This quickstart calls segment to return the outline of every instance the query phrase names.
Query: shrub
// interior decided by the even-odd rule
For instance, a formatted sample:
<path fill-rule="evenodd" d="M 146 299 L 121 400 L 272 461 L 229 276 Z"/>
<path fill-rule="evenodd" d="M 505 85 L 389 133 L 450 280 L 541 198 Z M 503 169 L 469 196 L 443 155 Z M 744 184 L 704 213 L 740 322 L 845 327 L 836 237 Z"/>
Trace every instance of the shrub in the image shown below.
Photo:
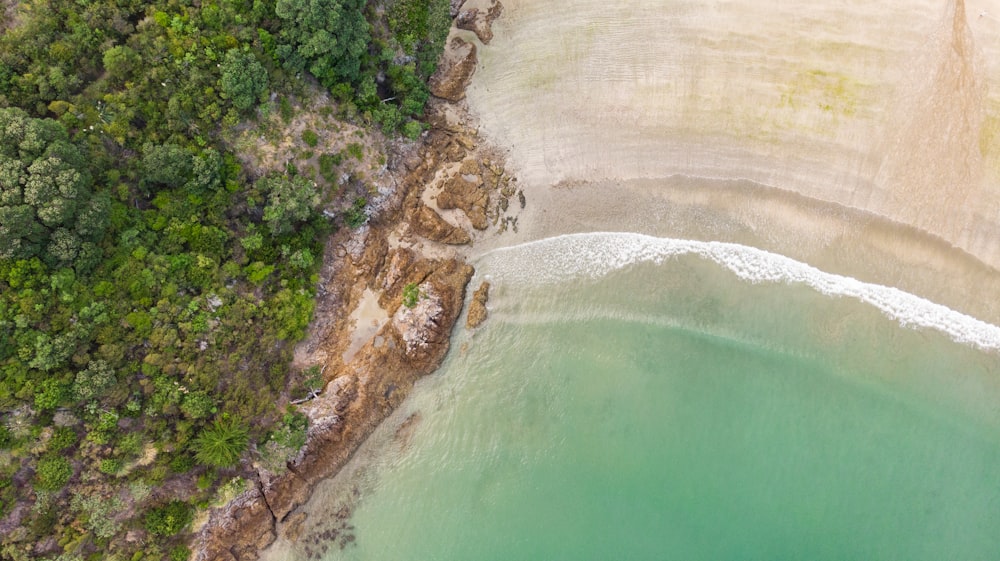
<path fill-rule="evenodd" d="M 102 459 L 99 465 L 99 470 L 103 473 L 109 475 L 116 475 L 122 470 L 122 463 L 120 459 Z"/>
<path fill-rule="evenodd" d="M 357 160 L 361 160 L 363 157 L 363 148 L 361 144 L 357 143 L 350 143 L 346 146 L 346 150 L 348 154 Z"/>
<path fill-rule="evenodd" d="M 413 308 L 417 303 L 420 296 L 420 292 L 417 283 L 409 283 L 404 287 L 402 295 L 403 297 L 403 304 L 408 308 Z"/>
<path fill-rule="evenodd" d="M 35 477 L 36 482 L 35 485 L 37 489 L 48 491 L 57 491 L 63 488 L 73 474 L 73 469 L 71 464 L 68 459 L 54 454 L 48 454 L 39 460 Z"/>
<path fill-rule="evenodd" d="M 262 463 L 269 471 L 277 473 L 284 471 L 287 463 L 293 459 L 305 443 L 308 425 L 308 420 L 306 416 L 297 412 L 289 412 L 283 416 L 281 424 L 269 434 L 266 442 L 262 448 L 261 455 Z"/>
<path fill-rule="evenodd" d="M 367 200 L 362 197 L 356 198 L 353 204 L 345 213 L 345 221 L 350 228 L 357 228 L 367 223 L 368 217 L 365 211 L 365 207 L 367 204 Z"/>
<path fill-rule="evenodd" d="M 160 536 L 169 536 L 177 534 L 189 524 L 193 517 L 193 510 L 189 504 L 181 501 L 173 501 L 162 506 L 153 508 L 147 512 L 144 521 L 144 528 L 152 534 Z"/>
<path fill-rule="evenodd" d="M 169 556 L 171 561 L 186 561 L 190 558 L 191 550 L 187 547 L 183 545 L 179 545 L 171 549 Z"/>
<path fill-rule="evenodd" d="M 116 497 L 104 498 L 92 495 L 88 496 L 80 494 L 74 494 L 70 504 L 72 509 L 86 515 L 86 526 L 99 538 L 111 538 L 119 531 L 121 524 L 115 520 L 115 515 L 122 511 L 124 505 L 121 500 Z"/>
<path fill-rule="evenodd" d="M 195 462 L 193 457 L 187 454 L 181 454 L 171 459 L 169 466 L 171 470 L 176 473 L 185 473 L 194 467 Z"/>
<path fill-rule="evenodd" d="M 423 131 L 423 127 L 419 121 L 410 120 L 403 126 L 402 131 L 403 135 L 412 140 L 416 140 L 420 135 Z"/>
<path fill-rule="evenodd" d="M 74 429 L 70 427 L 57 427 L 54 431 L 52 436 L 48 443 L 48 449 L 53 452 L 57 452 L 63 450 L 72 446 L 78 442 L 78 437 Z"/>
<path fill-rule="evenodd" d="M 342 163 L 342 155 L 338 153 L 337 155 L 325 154 L 321 154 L 319 157 L 319 171 L 321 176 L 329 183 L 334 183 L 336 179 L 336 167 Z"/>
<path fill-rule="evenodd" d="M 307 129 L 302 132 L 301 139 L 310 147 L 317 147 L 319 138 L 317 133 L 309 129 Z"/>

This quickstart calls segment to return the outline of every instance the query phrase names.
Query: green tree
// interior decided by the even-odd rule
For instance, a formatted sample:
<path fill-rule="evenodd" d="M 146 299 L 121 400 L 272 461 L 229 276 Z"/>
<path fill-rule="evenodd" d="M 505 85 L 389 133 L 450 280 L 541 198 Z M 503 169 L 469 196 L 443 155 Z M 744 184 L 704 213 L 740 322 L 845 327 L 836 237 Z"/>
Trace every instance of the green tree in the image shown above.
<path fill-rule="evenodd" d="M 251 53 L 241 51 L 237 49 L 232 49 L 227 52 L 221 67 L 222 71 L 220 86 L 224 97 L 228 98 L 237 109 L 245 111 L 255 106 L 267 91 L 269 86 L 267 71 Z"/>
<path fill-rule="evenodd" d="M 267 203 L 264 208 L 264 220 L 268 225 L 273 235 L 277 235 L 292 232 L 296 225 L 309 219 L 319 203 L 319 195 L 315 183 L 301 176 L 290 178 L 279 176 L 270 176 L 258 180 L 256 187 L 267 196 Z"/>
<path fill-rule="evenodd" d="M 82 243 L 95 241 L 104 230 L 99 223 L 105 216 L 100 211 L 103 207 L 100 201 L 92 202 L 91 179 L 80 151 L 69 142 L 66 130 L 56 121 L 32 118 L 18 108 L 0 109 L 0 259 L 18 259 L 39 255 L 51 265 L 63 266 L 71 263 L 79 255 Z"/>
<path fill-rule="evenodd" d="M 106 390 L 114 385 L 116 381 L 114 369 L 108 365 L 106 361 L 99 359 L 89 363 L 86 369 L 82 370 L 76 375 L 72 386 L 72 390 L 74 398 L 80 401 L 88 401 L 100 396 Z"/>
<path fill-rule="evenodd" d="M 103 64 L 108 73 L 109 77 L 116 81 L 121 82 L 132 76 L 134 72 L 140 68 L 142 64 L 141 56 L 135 51 L 127 46 L 119 45 L 107 49 L 103 54 Z"/>
<path fill-rule="evenodd" d="M 275 13 L 281 21 L 278 46 L 276 50 L 285 67 L 293 71 L 308 71 L 328 89 L 341 82 L 356 83 L 360 78 L 361 63 L 370 40 L 369 28 L 363 13 L 366 2 L 362 0 L 276 0 Z"/>
<path fill-rule="evenodd" d="M 194 169 L 194 163 L 192 154 L 180 146 L 173 144 L 157 144 L 147 143 L 143 148 L 143 156 L 140 164 L 142 176 L 141 183 L 145 189 L 150 190 L 154 187 L 164 187 L 168 188 L 181 187 L 191 179 Z"/>
<path fill-rule="evenodd" d="M 246 428 L 232 419 L 217 419 L 211 426 L 203 429 L 193 443 L 194 450 L 196 459 L 203 464 L 216 467 L 229 467 L 235 465 L 246 448 L 248 441 L 248 432 Z"/>

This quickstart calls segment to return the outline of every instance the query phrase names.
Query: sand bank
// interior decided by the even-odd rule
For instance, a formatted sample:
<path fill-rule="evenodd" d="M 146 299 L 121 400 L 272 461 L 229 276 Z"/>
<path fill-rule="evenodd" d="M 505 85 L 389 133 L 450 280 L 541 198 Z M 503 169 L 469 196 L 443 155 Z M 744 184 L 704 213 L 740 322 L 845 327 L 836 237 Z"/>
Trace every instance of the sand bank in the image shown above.
<path fill-rule="evenodd" d="M 779 5 L 762 2 L 693 3 L 667 0 L 644 0 L 610 4 L 597 0 L 508 0 L 488 45 L 478 44 L 480 63 L 466 94 L 483 136 L 508 149 L 508 167 L 515 170 L 530 202 L 515 236 L 477 241 L 476 251 L 564 233 L 603 230 L 629 231 L 667 237 L 741 243 L 785 255 L 830 272 L 897 287 L 993 323 L 1000 321 L 1000 273 L 1000 21 L 986 2 L 824 3 Z"/>

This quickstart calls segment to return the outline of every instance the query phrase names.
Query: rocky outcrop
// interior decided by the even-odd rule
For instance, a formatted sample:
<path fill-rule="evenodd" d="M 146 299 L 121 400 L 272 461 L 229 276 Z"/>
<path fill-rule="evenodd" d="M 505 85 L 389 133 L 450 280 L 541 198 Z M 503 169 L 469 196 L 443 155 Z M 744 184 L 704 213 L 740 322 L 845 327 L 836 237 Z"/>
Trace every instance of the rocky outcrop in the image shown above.
<path fill-rule="evenodd" d="M 199 539 L 200 560 L 256 559 L 258 552 L 272 542 L 280 531 L 294 530 L 304 517 L 295 515 L 295 509 L 306 502 L 315 484 L 338 471 L 372 430 L 400 404 L 416 380 L 436 369 L 448 350 L 451 330 L 460 312 L 465 296 L 465 286 L 473 273 L 472 267 L 457 259 L 443 260 L 414 259 L 412 255 L 395 259 L 401 272 L 391 285 L 418 283 L 422 295 L 412 309 L 401 305 L 401 294 L 396 298 L 394 316 L 348 365 L 343 365 L 321 395 L 301 408 L 311 420 L 307 445 L 285 474 L 275 477 L 261 471 L 259 484 L 225 508 L 213 514 L 213 519 Z"/>
<path fill-rule="evenodd" d="M 487 216 L 487 208 L 489 204 L 489 192 L 480 176 L 460 173 L 444 184 L 442 190 L 437 197 L 437 205 L 443 209 L 460 209 L 467 215 L 473 227 L 478 230 L 485 230 L 489 224 Z"/>
<path fill-rule="evenodd" d="M 429 129 L 417 146 L 401 144 L 388 162 L 396 187 L 383 198 L 370 224 L 357 230 L 341 229 L 327 242 L 315 314 L 306 340 L 295 350 L 298 367 L 321 363 L 327 383 L 324 392 L 298 407 L 310 420 L 307 444 L 279 476 L 255 465 L 256 476 L 249 490 L 226 506 L 209 512 L 209 519 L 194 539 L 195 560 L 241 561 L 258 559 L 258 553 L 279 536 L 297 539 L 308 516 L 301 508 L 318 482 L 337 473 L 369 434 L 401 403 L 417 379 L 436 369 L 448 351 L 451 330 L 459 317 L 473 269 L 445 245 L 423 251 L 424 244 L 466 245 L 471 239 L 470 233 L 447 222 L 421 199 L 426 188 L 440 179 L 442 169 L 462 168 L 458 176 L 445 179 L 444 200 L 465 212 L 475 228 L 486 229 L 490 188 L 499 189 L 500 182 L 480 168 L 474 131 L 449 119 L 448 100 L 460 100 L 476 64 L 475 46 L 458 38 L 452 42 L 430 87 L 437 98 L 428 104 Z M 361 349 L 344 359 L 354 327 L 350 318 L 366 293 L 378 294 L 378 304 L 390 317 Z M 404 288 L 411 284 L 418 286 L 419 296 L 411 308 L 403 305 Z M 348 512 L 336 513 L 340 524 L 347 524 Z M 352 539 L 347 531 L 338 534 L 341 540 Z M 409 235 L 419 236 L 429 241 L 413 240 Z M 456 11 L 462 2 L 451 4 Z"/>
<path fill-rule="evenodd" d="M 478 60 L 475 45 L 455 36 L 450 42 L 443 56 L 437 72 L 432 76 L 429 82 L 430 91 L 435 96 L 450 101 L 458 101 L 464 98 L 466 85 L 475 71 Z"/>
<path fill-rule="evenodd" d="M 470 243 L 471 238 L 465 230 L 451 224 L 442 218 L 436 211 L 425 205 L 420 205 L 419 210 L 410 225 L 412 233 L 440 243 L 451 245 L 462 245 Z"/>
<path fill-rule="evenodd" d="M 456 27 L 465 30 L 472 31 L 483 44 L 489 44 L 493 37 L 492 24 L 501 14 L 504 6 L 496 0 L 493 0 L 490 5 L 485 11 L 476 8 L 460 11 L 455 20 Z"/>
<path fill-rule="evenodd" d="M 487 318 L 488 314 L 486 306 L 489 295 L 490 283 L 484 280 L 474 293 L 470 303 L 466 321 L 466 327 L 470 329 L 480 326 Z"/>

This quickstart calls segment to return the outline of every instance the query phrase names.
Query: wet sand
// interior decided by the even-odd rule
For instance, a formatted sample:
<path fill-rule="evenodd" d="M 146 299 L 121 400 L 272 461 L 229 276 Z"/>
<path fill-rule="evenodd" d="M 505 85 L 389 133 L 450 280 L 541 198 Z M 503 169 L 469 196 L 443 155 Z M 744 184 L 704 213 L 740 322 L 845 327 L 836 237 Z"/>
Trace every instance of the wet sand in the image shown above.
<path fill-rule="evenodd" d="M 665 0 L 645 0 L 614 4 L 593 0 L 554 3 L 537 0 L 507 0 L 490 45 L 478 44 L 480 65 L 468 89 L 468 105 L 484 136 L 507 150 L 508 160 L 529 200 L 516 235 L 476 240 L 476 252 L 564 233 L 594 231 L 628 231 L 668 237 L 741 243 L 788 256 L 830 272 L 897 287 L 987 321 L 1000 324 L 1000 125 L 1000 21 L 986 2 L 849 3 L 781 6 L 762 2 L 693 3 Z"/>

